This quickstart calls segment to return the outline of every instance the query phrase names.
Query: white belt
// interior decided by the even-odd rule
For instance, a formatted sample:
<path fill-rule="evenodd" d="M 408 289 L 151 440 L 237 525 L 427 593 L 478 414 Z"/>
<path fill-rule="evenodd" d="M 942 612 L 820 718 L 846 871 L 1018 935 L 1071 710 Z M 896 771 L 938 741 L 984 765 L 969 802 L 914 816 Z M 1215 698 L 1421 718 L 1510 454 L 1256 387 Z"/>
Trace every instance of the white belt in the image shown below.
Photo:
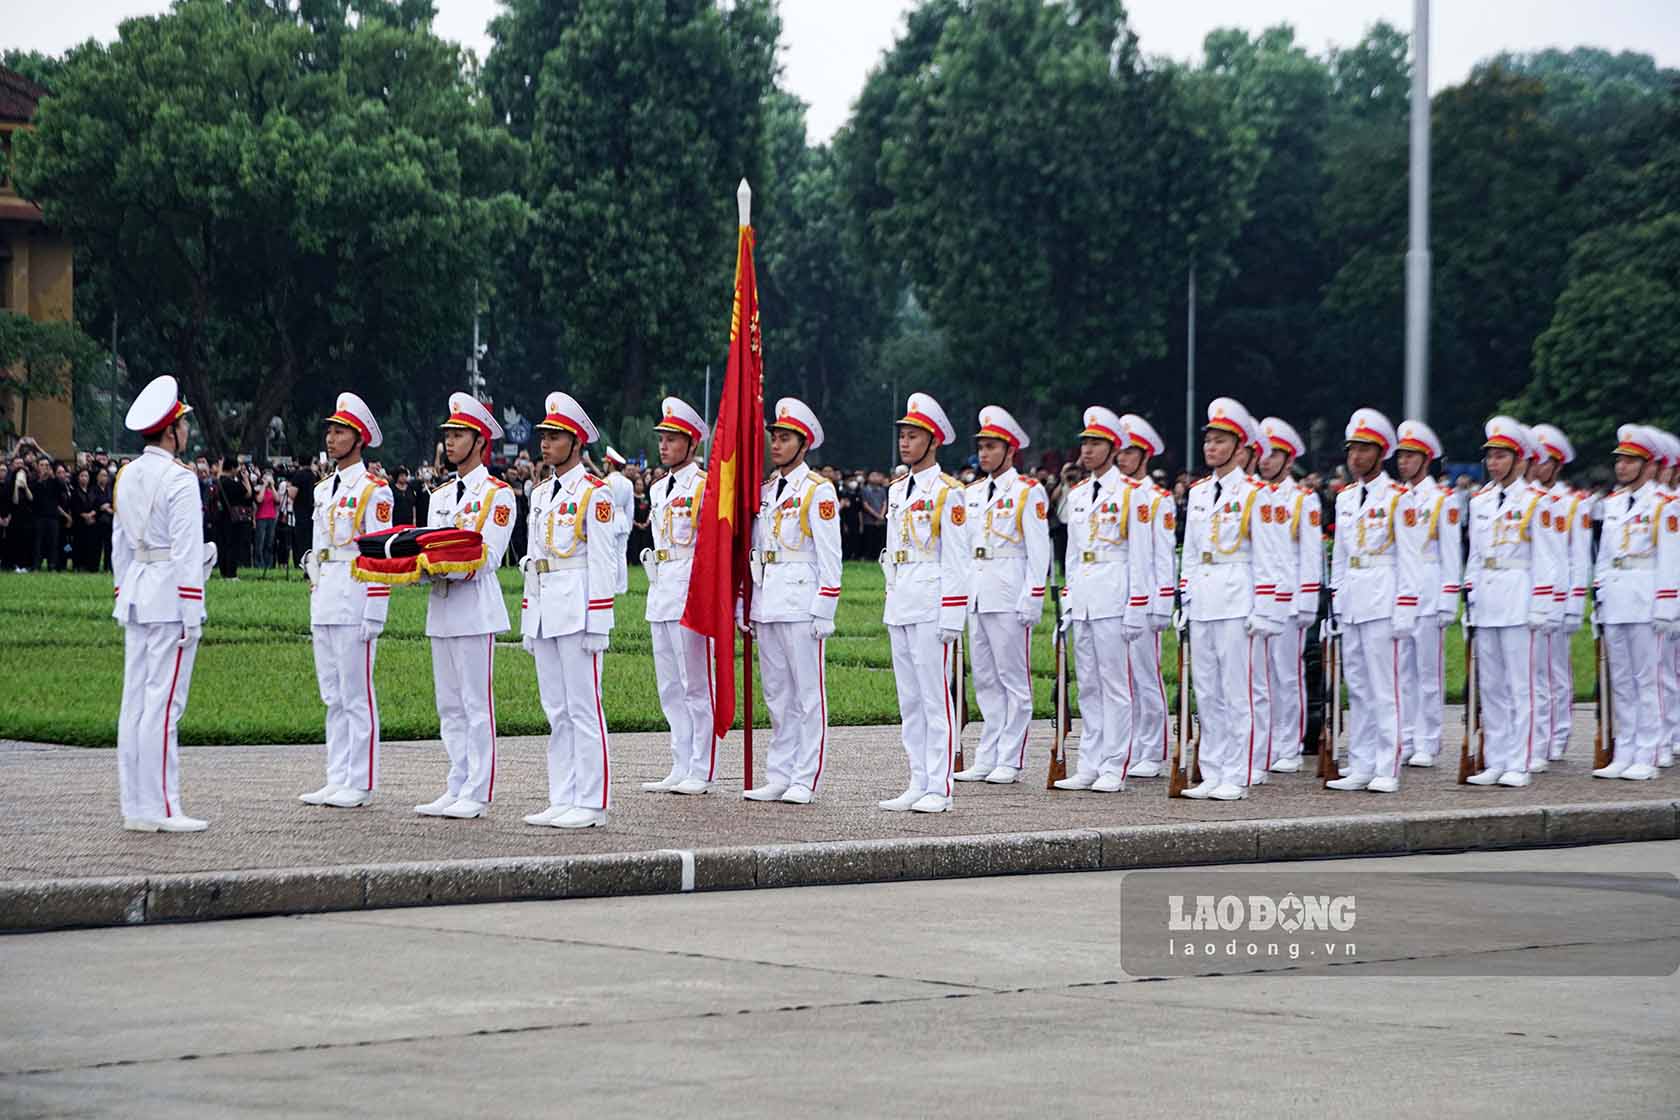
<path fill-rule="evenodd" d="M 586 568 L 588 561 L 587 555 L 558 558 L 537 559 L 530 562 L 530 570 L 539 575 Z"/>
<path fill-rule="evenodd" d="M 320 564 L 337 563 L 350 564 L 359 554 L 358 550 L 338 549 L 321 549 L 316 552 L 316 559 Z"/>
<path fill-rule="evenodd" d="M 985 560 L 1017 558 L 1022 558 L 1027 555 L 1025 550 L 1017 549 L 1001 550 L 997 548 L 976 547 L 973 554 L 975 559 Z"/>
<path fill-rule="evenodd" d="M 1218 565 L 1235 564 L 1252 565 L 1252 556 L 1245 553 L 1235 553 L 1227 554 L 1208 551 L 1203 551 L 1200 555 L 1202 565 Z"/>
<path fill-rule="evenodd" d="M 1614 557 L 1611 562 L 1612 568 L 1618 570 L 1647 570 L 1655 567 L 1655 558 L 1648 555 Z"/>
<path fill-rule="evenodd" d="M 925 555 L 917 550 L 909 549 L 893 550 L 889 555 L 890 562 L 897 566 L 909 566 L 918 564 L 939 563 L 939 557 L 935 555 Z"/>
<path fill-rule="evenodd" d="M 1126 558 L 1126 551 L 1119 548 L 1106 547 L 1082 550 L 1080 554 L 1080 561 L 1087 564 L 1113 562 L 1123 562 Z"/>
<path fill-rule="evenodd" d="M 145 548 L 135 550 L 133 554 L 133 562 L 141 564 L 160 563 L 170 561 L 172 554 L 170 548 Z"/>
<path fill-rule="evenodd" d="M 693 546 L 675 548 L 663 548 L 654 550 L 654 559 L 658 562 L 667 562 L 679 559 L 691 558 L 694 554 Z"/>
<path fill-rule="evenodd" d="M 1528 570 L 1530 565 L 1527 559 L 1484 557 L 1483 562 L 1483 568 L 1490 570 Z"/>
<path fill-rule="evenodd" d="M 787 550 L 766 550 L 759 553 L 759 558 L 763 564 L 798 564 L 815 565 L 816 557 L 802 550 Z"/>
<path fill-rule="evenodd" d="M 1348 568 L 1361 570 L 1387 568 L 1393 567 L 1395 562 L 1391 555 L 1355 555 L 1348 558 Z"/>

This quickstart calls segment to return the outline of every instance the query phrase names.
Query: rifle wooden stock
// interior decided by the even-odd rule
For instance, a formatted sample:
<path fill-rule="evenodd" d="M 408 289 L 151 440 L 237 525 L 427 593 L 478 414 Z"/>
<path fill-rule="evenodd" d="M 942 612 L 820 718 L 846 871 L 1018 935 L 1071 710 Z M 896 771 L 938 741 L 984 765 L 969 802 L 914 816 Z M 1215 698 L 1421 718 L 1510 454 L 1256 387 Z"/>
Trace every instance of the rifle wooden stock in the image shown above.
<path fill-rule="evenodd" d="M 1190 712 L 1190 682 L 1189 625 L 1187 621 L 1178 632 L 1176 661 L 1178 678 L 1178 734 L 1175 741 L 1168 787 L 1169 797 L 1183 797 L 1186 790 L 1193 784 L 1191 774 L 1199 770 L 1192 741 L 1192 720 Z M 1194 782 L 1201 781 L 1198 773 Z"/>
<path fill-rule="evenodd" d="M 1479 692 L 1475 652 L 1474 630 L 1467 627 L 1465 633 L 1466 695 L 1464 729 L 1464 737 L 1460 755 L 1457 779 L 1458 784 L 1468 784 L 1469 777 L 1478 771 L 1477 765 L 1479 753 L 1478 742 L 1480 733 Z"/>
<path fill-rule="evenodd" d="M 1060 589 L 1053 586 L 1050 591 L 1054 608 L 1054 638 L 1053 737 L 1045 789 L 1054 789 L 1054 783 L 1067 777 L 1065 750 L 1069 719 L 1067 693 L 1067 652 L 1066 637 L 1061 624 L 1061 604 Z"/>
<path fill-rule="evenodd" d="M 1601 635 L 1595 639 L 1595 652 L 1596 670 L 1595 681 L 1596 703 L 1595 708 L 1596 720 L 1593 763 L 1593 769 L 1609 766 L 1614 758 L 1614 717 L 1608 653 L 1603 639 Z"/>
<path fill-rule="evenodd" d="M 968 715 L 964 669 L 964 658 L 963 641 L 959 631 L 959 636 L 953 644 L 954 657 L 953 662 L 953 682 L 957 729 L 955 749 L 952 765 L 954 773 L 966 769 L 961 735 L 968 721 Z"/>
<path fill-rule="evenodd" d="M 1327 781 L 1336 779 L 1335 752 L 1334 711 L 1339 705 L 1339 683 L 1336 672 L 1336 645 L 1334 636 L 1326 633 L 1322 641 L 1322 666 L 1325 701 L 1319 744 L 1317 775 L 1320 780 Z"/>

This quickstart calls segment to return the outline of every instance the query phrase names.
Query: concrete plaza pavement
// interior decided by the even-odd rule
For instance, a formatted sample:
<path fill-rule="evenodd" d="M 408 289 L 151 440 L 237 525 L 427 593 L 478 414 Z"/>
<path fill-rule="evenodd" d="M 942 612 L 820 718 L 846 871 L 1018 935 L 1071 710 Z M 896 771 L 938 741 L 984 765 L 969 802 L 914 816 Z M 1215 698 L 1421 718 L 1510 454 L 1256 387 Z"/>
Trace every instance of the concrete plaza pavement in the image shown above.
<path fill-rule="evenodd" d="M 1596 876 L 1557 897 L 1569 944 L 1540 944 L 1524 924 L 1443 922 L 1428 912 L 1412 916 L 1432 955 L 1484 974 L 1450 979 L 1384 976 L 1365 959 L 1316 975 L 1279 969 L 1145 981 L 1121 971 L 1120 872 L 438 908 L 46 933 L 0 938 L 0 1113 L 8 1117 L 173 1115 L 612 1116 L 926 1115 L 977 1118 L 1026 1115 L 1471 1117 L 1673 1117 L 1680 1094 L 1680 981 L 1671 975 L 1531 977 L 1522 970 L 1569 952 L 1639 953 L 1678 947 L 1631 944 L 1614 918 L 1627 896 L 1626 872 L 1680 872 L 1680 842 L 1279 865 L 1276 870 L 1582 872 Z"/>

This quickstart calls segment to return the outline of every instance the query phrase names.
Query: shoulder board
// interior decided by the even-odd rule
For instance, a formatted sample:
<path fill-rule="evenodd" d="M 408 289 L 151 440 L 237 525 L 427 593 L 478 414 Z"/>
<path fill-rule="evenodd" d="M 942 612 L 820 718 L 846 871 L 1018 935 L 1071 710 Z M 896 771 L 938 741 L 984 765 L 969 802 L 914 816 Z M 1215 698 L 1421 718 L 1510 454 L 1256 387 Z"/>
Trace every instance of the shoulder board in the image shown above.
<path fill-rule="evenodd" d="M 1395 483 L 1394 486 L 1395 491 L 1399 494 L 1405 494 L 1409 492 L 1409 488 L 1406 486 L 1401 484 Z"/>
<path fill-rule="evenodd" d="M 697 476 L 701 479 L 705 479 L 707 476 L 707 472 L 704 468 L 697 471 Z"/>
<path fill-rule="evenodd" d="M 318 480 L 315 485 L 315 489 L 318 489 L 329 484 L 331 480 L 331 476 L 327 476 L 329 477 Z"/>
<path fill-rule="evenodd" d="M 451 482 L 445 482 L 444 484 L 429 491 L 429 493 L 433 495 L 441 493 L 450 488 L 454 484 Z"/>
<path fill-rule="evenodd" d="M 592 486 L 599 487 L 606 485 L 605 480 L 598 476 L 586 472 L 583 479 Z"/>
<path fill-rule="evenodd" d="M 493 488 L 498 489 L 510 489 L 509 484 L 502 480 L 492 476 L 488 480 Z"/>
<path fill-rule="evenodd" d="M 1025 488 L 1030 489 L 1039 485 L 1038 479 L 1030 476 L 1021 475 L 1020 478 Z"/>
<path fill-rule="evenodd" d="M 957 478 L 948 474 L 941 473 L 940 478 L 950 487 L 960 489 L 964 486 Z"/>
<path fill-rule="evenodd" d="M 1076 490 L 1087 486 L 1091 480 L 1089 475 L 1087 477 L 1074 484 L 1069 490 Z"/>

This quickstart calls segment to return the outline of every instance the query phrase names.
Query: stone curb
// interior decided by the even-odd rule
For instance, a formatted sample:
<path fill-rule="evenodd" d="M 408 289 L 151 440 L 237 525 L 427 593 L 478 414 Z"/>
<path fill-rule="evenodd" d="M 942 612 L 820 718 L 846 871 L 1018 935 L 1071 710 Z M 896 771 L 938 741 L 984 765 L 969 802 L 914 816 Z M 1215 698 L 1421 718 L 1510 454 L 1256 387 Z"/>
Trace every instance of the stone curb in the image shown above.
<path fill-rule="evenodd" d="M 546 857 L 520 857 L 307 868 L 217 871 L 147 876 L 0 882 L 0 931 L 23 931 L 437 905 L 974 877 L 1611 843 L 1680 838 L 1680 801 L 1638 802 L 1219 822 L 893 840 L 841 841 Z"/>

